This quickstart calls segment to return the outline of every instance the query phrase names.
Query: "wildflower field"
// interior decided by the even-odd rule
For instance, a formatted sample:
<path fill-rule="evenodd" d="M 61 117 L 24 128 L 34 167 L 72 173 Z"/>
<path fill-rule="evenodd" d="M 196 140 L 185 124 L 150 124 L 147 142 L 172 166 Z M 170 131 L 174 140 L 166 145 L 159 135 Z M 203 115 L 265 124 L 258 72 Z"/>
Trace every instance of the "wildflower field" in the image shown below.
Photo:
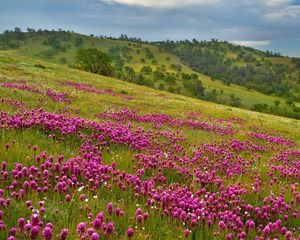
<path fill-rule="evenodd" d="M 218 105 L 141 86 L 15 55 L 0 51 L 0 239 L 93 239 L 229 239 L 300 239 L 300 121 Z"/>

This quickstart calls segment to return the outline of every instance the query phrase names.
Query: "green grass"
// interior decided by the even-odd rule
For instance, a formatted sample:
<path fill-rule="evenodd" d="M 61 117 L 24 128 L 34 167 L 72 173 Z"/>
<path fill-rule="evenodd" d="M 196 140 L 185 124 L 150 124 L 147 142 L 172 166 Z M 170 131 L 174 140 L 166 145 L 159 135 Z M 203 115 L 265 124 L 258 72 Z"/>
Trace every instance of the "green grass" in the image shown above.
<path fill-rule="evenodd" d="M 37 100 L 42 96 L 24 91 L 8 89 L 0 86 L 0 98 L 12 98 L 24 102 L 33 108 L 41 108 L 51 112 L 57 112 L 62 109 L 80 110 L 80 115 L 88 119 L 101 121 L 94 115 L 102 111 L 114 110 L 124 107 L 131 109 L 140 109 L 141 114 L 156 113 L 166 114 L 178 118 L 185 118 L 188 112 L 201 112 L 205 117 L 210 116 L 216 118 L 228 119 L 232 116 L 240 117 L 245 120 L 245 125 L 241 127 L 234 125 L 238 132 L 233 137 L 242 140 L 249 139 L 245 132 L 256 126 L 262 130 L 277 135 L 281 135 L 296 142 L 299 148 L 300 142 L 300 121 L 281 117 L 258 113 L 203 101 L 192 98 L 140 86 L 112 78 L 105 77 L 34 59 L 18 55 L 5 51 L 0 51 L 0 83 L 10 81 L 25 79 L 31 84 L 68 93 L 75 99 L 71 104 L 57 103 L 47 98 L 42 103 Z M 140 206 L 145 210 L 145 198 L 134 198 L 131 191 L 122 191 L 114 185 L 112 191 L 100 186 L 96 194 L 83 190 L 89 200 L 89 210 L 85 210 L 85 204 L 79 201 L 79 192 L 72 193 L 73 202 L 65 202 L 62 195 L 52 192 L 44 194 L 30 193 L 26 196 L 33 201 L 35 207 L 39 201 L 44 199 L 47 212 L 42 221 L 51 222 L 55 225 L 54 231 L 57 235 L 62 228 L 70 228 L 70 239 L 78 239 L 75 229 L 79 221 L 91 222 L 87 215 L 90 211 L 95 214 L 101 211 L 106 212 L 105 207 L 108 202 L 112 201 L 114 205 L 125 211 L 125 215 L 119 218 L 115 217 L 108 217 L 107 221 L 114 221 L 117 232 L 116 239 L 126 239 L 125 232 L 128 226 L 137 226 L 134 219 L 136 207 Z M 0 129 L 0 161 L 8 161 L 8 169 L 11 169 L 14 163 L 18 162 L 28 167 L 35 162 L 33 151 L 28 148 L 28 143 L 39 147 L 38 153 L 45 150 L 55 156 L 62 154 L 67 158 L 76 156 L 78 147 L 80 143 L 74 135 L 62 141 L 51 140 L 42 130 L 32 128 L 22 131 Z M 150 214 L 149 220 L 135 229 L 134 239 L 183 239 L 183 231 L 185 227 L 180 222 L 161 215 L 161 212 L 154 209 L 147 209 Z M 120 145 L 111 146 L 111 152 L 103 151 L 103 162 L 109 164 L 115 160 L 119 169 L 134 173 L 132 158 L 136 152 Z M 95 87 L 112 89 L 116 92 L 125 92 L 134 99 L 127 101 L 117 97 L 83 92 L 62 84 L 66 80 L 90 84 Z M 190 129 L 182 128 L 181 130 L 186 138 L 186 147 L 192 144 L 208 143 L 214 141 L 228 140 L 230 137 L 223 137 L 197 129 Z M 12 206 L 5 210 L 4 221 L 8 226 L 15 226 L 19 216 L 30 217 L 31 212 L 24 208 L 24 203 L 19 200 L 13 202 Z M 214 238 L 213 233 L 219 229 L 215 224 L 211 229 L 206 225 L 198 225 L 189 239 L 223 239 L 226 233 Z M 263 179 L 268 179 L 266 162 L 273 153 L 263 153 L 262 161 L 256 165 Z M 269 193 L 270 188 L 267 183 L 264 191 L 258 195 L 249 195 L 246 200 L 256 205 L 261 204 L 261 198 Z M 164 173 L 168 179 L 168 183 L 180 181 L 180 184 L 190 184 L 189 180 L 184 180 L 176 173 L 169 171 Z M 254 180 L 249 176 L 243 175 L 227 179 L 229 183 L 249 183 Z M 255 92 L 248 92 L 249 103 L 255 99 L 263 99 L 270 102 L 274 99 Z M 5 104 L 1 104 L 1 111 L 15 113 L 15 109 Z M 152 129 L 151 124 L 133 122 L 133 126 L 138 126 L 148 129 Z M 243 95 L 243 89 L 239 87 L 233 87 L 223 86 L 226 91 L 233 89 Z M 17 141 L 7 153 L 4 149 L 4 145 L 13 141 Z M 0 239 L 7 237 L 8 230 L 0 231 Z M 219 85 L 219 81 L 211 81 L 208 77 L 204 82 Z M 291 226 L 300 223 L 299 219 L 289 223 Z M 282 178 L 283 186 L 290 182 Z M 154 170 L 146 173 L 150 176 L 156 172 Z M 44 69 L 38 68 L 37 64 L 44 65 Z M 4 183 L 0 182 L 0 188 L 4 188 Z M 255 235 L 251 233 L 249 239 Z M 177 131 L 176 127 L 170 130 Z M 244 156 L 249 159 L 253 156 Z M 162 61 L 165 56 L 161 55 Z"/>
<path fill-rule="evenodd" d="M 77 37 L 83 38 L 83 44 L 79 47 L 86 48 L 96 48 L 107 53 L 110 47 L 121 46 L 126 46 L 130 48 L 129 56 L 133 59 L 125 62 L 125 65 L 132 67 L 138 72 L 145 65 L 151 66 L 153 70 L 157 67 L 164 65 L 167 72 L 175 72 L 170 67 L 171 64 L 178 64 L 182 66 L 182 72 L 191 74 L 194 73 L 198 75 L 208 93 L 214 89 L 218 92 L 218 99 L 226 105 L 230 105 L 230 96 L 233 95 L 241 100 L 241 108 L 250 109 L 252 105 L 259 103 L 274 106 L 274 101 L 278 99 L 281 103 L 280 108 L 286 108 L 287 111 L 291 111 L 292 107 L 286 104 L 284 98 L 266 95 L 253 90 L 249 90 L 244 87 L 238 85 L 232 84 L 230 86 L 224 85 L 222 81 L 217 80 L 213 80 L 208 76 L 194 71 L 180 61 L 178 57 L 169 53 L 160 51 L 158 47 L 148 44 L 142 44 L 138 48 L 133 42 L 121 40 L 105 39 L 82 35 L 75 33 L 69 33 L 67 39 L 61 41 L 61 45 L 67 48 L 65 52 L 59 51 L 50 58 L 46 58 L 40 54 L 43 51 L 51 49 L 51 47 L 43 44 L 48 35 L 42 34 L 28 35 L 24 42 L 19 42 L 20 48 L 16 50 L 9 50 L 11 51 L 24 56 L 54 63 L 61 64 L 60 60 L 63 56 L 67 61 L 64 65 L 73 65 L 75 59 L 77 48 L 74 44 Z M 276 58 L 266 58 L 271 62 L 275 64 L 281 63 L 293 66 L 290 59 L 282 57 Z M 150 60 L 145 57 L 145 52 L 144 50 L 147 46 L 153 54 L 158 64 L 152 64 Z M 192 94 L 184 89 L 182 82 L 180 81 L 175 84 L 174 88 L 181 87 L 183 95 L 192 96 Z M 237 54 L 229 50 L 227 58 L 236 58 Z M 158 88 L 160 82 L 156 82 L 153 87 Z M 147 61 L 144 63 L 140 62 L 143 57 Z M 238 62 L 238 65 L 244 65 L 247 63 L 242 62 Z M 259 55 L 256 54 L 257 58 L 259 59 Z M 139 53 L 135 52 L 140 49 Z"/>

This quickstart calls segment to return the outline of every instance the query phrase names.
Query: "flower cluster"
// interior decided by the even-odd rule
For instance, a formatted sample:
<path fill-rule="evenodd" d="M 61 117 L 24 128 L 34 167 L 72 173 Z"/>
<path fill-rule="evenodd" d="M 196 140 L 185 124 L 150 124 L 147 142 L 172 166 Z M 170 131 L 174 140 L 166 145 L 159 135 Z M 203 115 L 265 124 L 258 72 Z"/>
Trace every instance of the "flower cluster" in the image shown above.
<path fill-rule="evenodd" d="M 43 88 L 30 85 L 26 80 L 19 80 L 14 83 L 10 82 L 7 82 L 0 84 L 0 86 L 7 88 L 18 89 L 46 96 L 52 99 L 53 101 L 58 102 L 62 102 L 71 103 L 71 100 L 68 94 L 67 93 L 55 91 L 49 88 L 47 88 L 43 89 Z M 43 99 L 40 100 L 43 101 Z"/>
<path fill-rule="evenodd" d="M 114 121 L 96 121 L 66 113 L 53 113 L 40 109 L 29 110 L 19 102 L 4 100 L 0 103 L 16 106 L 17 110 L 14 114 L 0 110 L 0 129 L 3 133 L 29 131 L 40 132 L 63 145 L 70 137 L 76 145 L 77 152 L 68 157 L 62 152 L 53 155 L 37 145 L 28 145 L 29 157 L 24 161 L 11 162 L 10 155 L 16 148 L 16 141 L 9 140 L 0 147 L 7 158 L 2 160 L 0 168 L 0 230 L 7 234 L 8 239 L 68 239 L 71 234 L 73 238 L 97 240 L 101 238 L 113 239 L 138 237 L 141 231 L 156 217 L 174 222 L 178 226 L 182 226 L 182 235 L 189 239 L 201 227 L 212 232 L 215 237 L 230 239 L 244 239 L 249 238 L 264 239 L 283 238 L 288 239 L 299 238 L 297 227 L 299 217 L 300 195 L 298 188 L 300 176 L 300 152 L 294 148 L 295 142 L 281 137 L 245 132 L 245 137 L 258 137 L 262 143 L 256 145 L 250 138 L 243 141 L 235 138 L 234 122 L 241 126 L 246 123 L 239 119 L 227 120 L 206 118 L 202 121 L 197 120 L 200 114 L 190 113 L 188 119 L 178 119 L 162 114 L 139 115 L 135 112 L 125 109 L 119 112 L 103 112 L 99 116 L 116 120 Z M 60 204 L 80 212 L 77 218 L 72 219 L 73 226 L 61 226 L 46 219 L 59 219 L 61 208 L 51 209 L 42 198 L 38 203 L 32 201 L 34 197 L 42 197 L 48 194 L 55 195 Z M 128 195 L 127 205 L 133 200 L 144 204 L 135 207 L 132 212 L 113 201 L 107 201 L 102 209 L 97 204 L 98 195 L 104 192 L 120 196 Z M 208 143 L 190 143 L 182 131 L 184 127 L 211 132 L 220 140 L 213 140 Z M 131 160 L 127 169 L 118 161 L 107 161 L 114 148 L 121 146 L 130 152 Z M 17 213 L 17 221 L 11 221 L 6 217 L 15 206 L 25 209 L 25 214 Z M 147 130 L 133 123 L 148 122 L 164 127 Z M 82 87 L 86 92 L 90 88 Z"/>
<path fill-rule="evenodd" d="M 103 94 L 120 97 L 126 100 L 130 100 L 134 99 L 132 97 L 125 94 L 119 93 L 116 92 L 110 89 L 99 89 L 95 87 L 91 86 L 87 84 L 81 83 L 77 83 L 70 81 L 65 81 L 64 84 L 68 85 L 85 92 L 90 93 Z"/>
<path fill-rule="evenodd" d="M 180 119 L 169 116 L 162 114 L 157 114 L 137 115 L 136 111 L 132 111 L 126 108 L 125 108 L 118 112 L 106 112 L 98 113 L 97 116 L 112 119 L 118 121 L 131 121 L 133 120 L 139 122 L 148 122 L 153 123 L 154 127 L 167 126 L 178 128 L 183 127 L 187 127 L 193 129 L 199 129 L 216 133 L 221 135 L 225 135 L 227 134 L 232 135 L 234 132 L 233 127 L 229 126 L 224 127 L 219 124 L 210 123 L 203 121 L 187 119 Z"/>

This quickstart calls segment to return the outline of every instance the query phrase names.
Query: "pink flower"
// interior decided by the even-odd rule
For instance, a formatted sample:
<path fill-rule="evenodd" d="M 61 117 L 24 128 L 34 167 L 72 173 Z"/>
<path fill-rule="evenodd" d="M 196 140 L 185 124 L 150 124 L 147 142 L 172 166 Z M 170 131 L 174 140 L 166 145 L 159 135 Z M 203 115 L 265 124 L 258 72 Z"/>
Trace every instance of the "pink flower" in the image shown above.
<path fill-rule="evenodd" d="M 134 232 L 134 230 L 133 229 L 129 227 L 126 232 L 126 233 L 129 239 L 130 238 L 133 236 Z"/>

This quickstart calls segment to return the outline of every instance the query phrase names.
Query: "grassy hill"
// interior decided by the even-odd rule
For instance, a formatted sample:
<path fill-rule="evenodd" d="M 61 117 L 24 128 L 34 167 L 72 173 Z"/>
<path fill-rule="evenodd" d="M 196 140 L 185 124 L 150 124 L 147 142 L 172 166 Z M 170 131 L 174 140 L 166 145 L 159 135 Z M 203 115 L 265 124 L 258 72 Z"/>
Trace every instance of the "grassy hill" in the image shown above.
<path fill-rule="evenodd" d="M 5 51 L 0 51 L 0 159 L 1 163 L 0 180 L 1 219 L 0 228 L 0 238 L 21 239 L 32 237 L 36 239 L 62 239 L 68 233 L 67 239 L 94 238 L 99 239 L 253 239 L 257 236 L 267 238 L 297 237 L 299 233 L 296 229 L 299 225 L 299 171 L 300 121 L 215 104 L 106 77 L 18 55 Z M 270 222 L 275 224 L 270 232 Z"/>
<path fill-rule="evenodd" d="M 112 39 L 101 37 L 87 36 L 69 32 L 44 32 L 25 33 L 21 38 L 17 38 L 14 33 L 8 33 L 0 35 L 0 44 L 1 48 L 29 57 L 69 66 L 75 68 L 75 58 L 78 48 L 96 48 L 109 54 L 112 59 L 116 69 L 118 69 L 116 77 L 142 85 L 171 92 L 193 97 L 201 98 L 206 100 L 233 106 L 280 115 L 298 118 L 300 105 L 295 93 L 292 102 L 288 102 L 286 96 L 279 96 L 275 94 L 266 94 L 232 83 L 229 84 L 218 79 L 193 70 L 189 67 L 189 63 L 184 61 L 172 51 L 165 51 L 163 47 L 151 44 L 125 39 Z M 288 69 L 295 68 L 295 64 L 291 59 L 282 57 L 274 57 L 271 53 L 265 57 L 266 53 L 246 48 L 240 57 L 237 51 L 231 50 L 222 55 L 225 59 L 234 59 L 235 64 L 242 66 L 246 64 L 243 60 L 243 56 L 248 56 L 255 51 L 254 57 L 257 59 L 264 57 L 264 62 L 275 64 L 279 63 L 285 65 Z M 195 85 L 193 79 L 184 79 L 183 74 L 195 74 L 201 82 L 205 89 L 204 93 L 201 97 L 195 93 Z M 141 71 L 146 66 L 151 67 L 152 72 L 146 73 Z M 219 45 L 218 50 L 223 51 L 224 45 Z M 275 102 L 279 102 L 279 106 L 276 106 Z M 294 91 L 297 92 L 297 84 Z M 125 70 L 127 66 L 130 70 Z"/>
<path fill-rule="evenodd" d="M 191 42 L 187 40 L 175 42 L 171 41 L 161 42 L 155 43 L 160 47 L 175 54 L 185 63 L 195 70 L 206 74 L 214 78 L 222 80 L 226 84 L 234 83 L 269 95 L 271 94 L 299 100 L 300 84 L 300 59 L 296 58 L 283 57 L 278 53 L 265 52 L 246 47 L 235 45 L 225 41 L 213 40 L 211 41 L 200 41 L 194 40 Z"/>

